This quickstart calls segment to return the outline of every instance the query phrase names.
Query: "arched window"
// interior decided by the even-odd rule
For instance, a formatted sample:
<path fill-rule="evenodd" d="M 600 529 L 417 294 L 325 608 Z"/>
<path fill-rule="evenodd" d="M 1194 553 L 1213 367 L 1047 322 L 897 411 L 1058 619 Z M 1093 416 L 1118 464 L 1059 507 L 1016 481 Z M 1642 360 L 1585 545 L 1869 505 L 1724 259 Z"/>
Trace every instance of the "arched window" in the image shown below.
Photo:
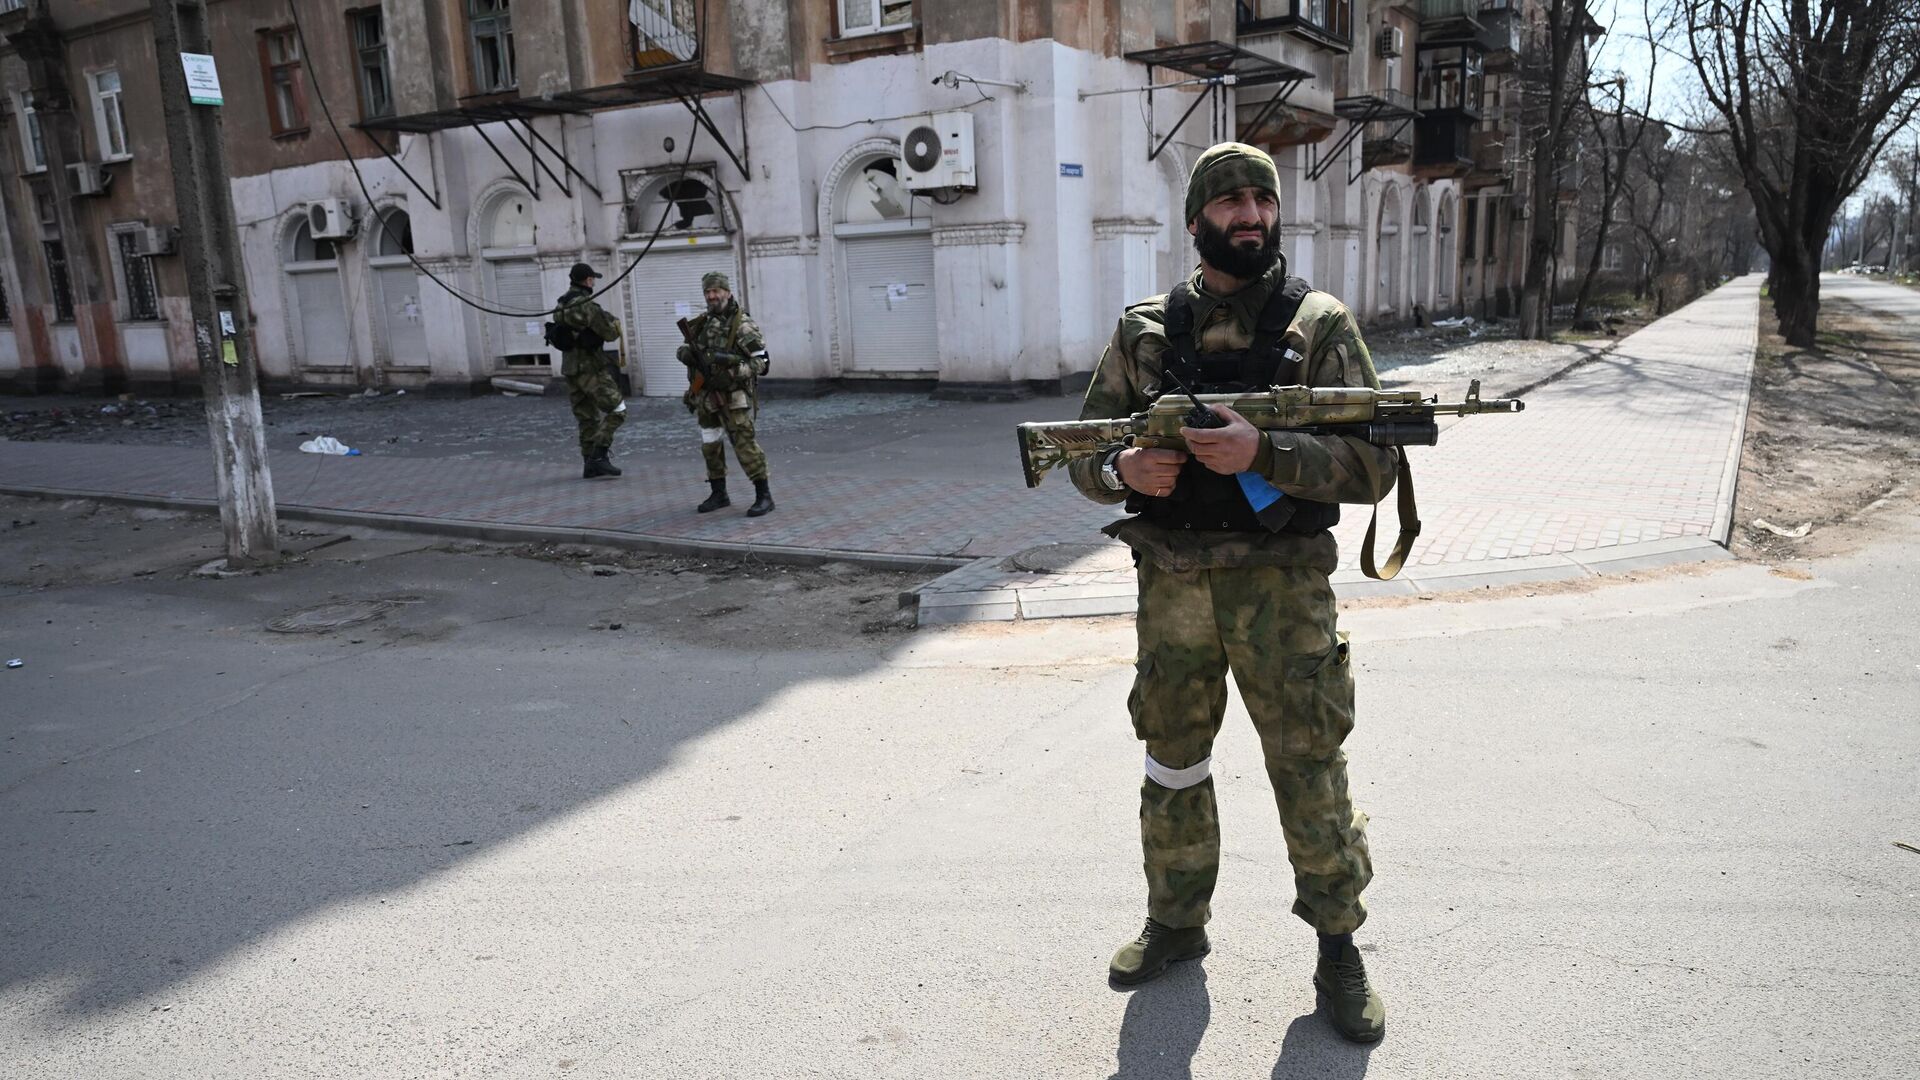
<path fill-rule="evenodd" d="M 866 162 L 842 181 L 842 195 L 836 215 L 835 224 L 864 225 L 909 221 L 916 217 L 926 218 L 925 206 L 916 206 L 916 197 L 899 181 L 900 162 L 893 156 L 880 156 Z"/>
<path fill-rule="evenodd" d="M 530 248 L 537 245 L 537 231 L 534 223 L 530 198 L 518 192 L 510 192 L 495 199 L 489 210 L 482 242 L 484 248 L 499 249 Z"/>
<path fill-rule="evenodd" d="M 657 228 L 664 234 L 720 234 L 732 232 L 725 206 L 725 197 L 711 173 L 699 169 L 687 173 L 666 175 L 635 173 L 628 176 L 629 192 L 639 187 L 640 195 L 629 200 L 626 230 L 628 236 L 651 236 Z"/>
<path fill-rule="evenodd" d="M 327 239 L 317 239 L 313 236 L 309 225 L 303 220 L 290 235 L 286 255 L 286 262 L 293 263 L 331 262 L 337 261 L 337 250 L 334 241 Z"/>
<path fill-rule="evenodd" d="M 414 245 L 409 216 L 405 210 L 394 208 L 384 213 L 379 219 L 375 240 L 375 252 L 377 257 L 407 256 L 414 253 Z"/>

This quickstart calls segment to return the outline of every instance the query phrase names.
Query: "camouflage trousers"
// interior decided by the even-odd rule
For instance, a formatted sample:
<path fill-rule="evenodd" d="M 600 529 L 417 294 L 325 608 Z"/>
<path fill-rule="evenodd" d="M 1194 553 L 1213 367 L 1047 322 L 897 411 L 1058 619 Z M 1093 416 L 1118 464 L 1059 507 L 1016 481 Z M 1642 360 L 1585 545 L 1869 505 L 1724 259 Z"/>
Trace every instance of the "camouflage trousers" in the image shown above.
<path fill-rule="evenodd" d="M 702 395 L 696 400 L 695 417 L 701 431 L 702 449 L 708 480 L 724 480 L 726 476 L 726 461 L 723 437 L 731 441 L 738 462 L 750 480 L 758 482 L 768 478 L 768 460 L 756 441 L 754 412 L 751 407 L 738 407 L 738 402 L 745 395 L 734 395 L 730 400 L 722 399 L 729 407 L 723 408 L 716 406 L 712 395 Z"/>
<path fill-rule="evenodd" d="M 626 408 L 613 368 L 603 362 L 580 365 L 580 369 L 565 374 L 573 414 L 577 422 L 580 447 L 584 458 L 592 458 L 609 451 L 615 434 L 626 418 Z"/>
<path fill-rule="evenodd" d="M 1372 874 L 1365 834 L 1366 817 L 1351 806 L 1343 742 L 1353 725 L 1353 680 L 1347 640 L 1335 630 L 1335 600 L 1325 573 L 1307 568 L 1252 566 L 1185 572 L 1166 571 L 1144 557 L 1139 566 L 1137 677 L 1128 703 L 1136 734 L 1146 744 L 1148 776 L 1142 784 L 1140 818 L 1151 918 L 1177 928 L 1207 923 L 1218 871 L 1219 829 L 1209 758 L 1227 703 L 1226 674 L 1231 670 L 1261 742 L 1294 874 L 1294 913 L 1323 933 L 1350 933 L 1366 919 L 1361 894 Z"/>

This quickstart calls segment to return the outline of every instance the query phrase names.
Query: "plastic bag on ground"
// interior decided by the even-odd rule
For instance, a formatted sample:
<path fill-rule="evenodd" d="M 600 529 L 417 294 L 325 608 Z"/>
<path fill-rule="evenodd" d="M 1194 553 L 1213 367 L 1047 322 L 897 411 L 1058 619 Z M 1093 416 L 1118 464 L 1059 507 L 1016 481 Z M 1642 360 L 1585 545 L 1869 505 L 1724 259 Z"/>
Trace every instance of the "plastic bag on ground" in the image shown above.
<path fill-rule="evenodd" d="M 332 436 L 321 436 L 301 444 L 299 448 L 302 452 L 319 454 L 345 456 L 358 456 L 360 451 L 348 447 Z"/>

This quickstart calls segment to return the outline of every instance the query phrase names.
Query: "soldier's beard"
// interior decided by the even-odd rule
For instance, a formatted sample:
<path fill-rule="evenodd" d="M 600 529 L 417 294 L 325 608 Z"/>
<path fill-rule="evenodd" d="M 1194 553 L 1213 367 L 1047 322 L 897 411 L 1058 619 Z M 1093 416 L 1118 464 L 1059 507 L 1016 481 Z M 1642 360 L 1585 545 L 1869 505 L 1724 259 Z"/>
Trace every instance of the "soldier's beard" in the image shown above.
<path fill-rule="evenodd" d="M 1280 260 L 1280 223 L 1276 221 L 1259 245 L 1250 245 L 1233 241 L 1226 230 L 1215 227 L 1203 216 L 1196 221 L 1195 246 L 1203 261 L 1215 269 L 1237 279 L 1252 280 L 1264 274 Z"/>

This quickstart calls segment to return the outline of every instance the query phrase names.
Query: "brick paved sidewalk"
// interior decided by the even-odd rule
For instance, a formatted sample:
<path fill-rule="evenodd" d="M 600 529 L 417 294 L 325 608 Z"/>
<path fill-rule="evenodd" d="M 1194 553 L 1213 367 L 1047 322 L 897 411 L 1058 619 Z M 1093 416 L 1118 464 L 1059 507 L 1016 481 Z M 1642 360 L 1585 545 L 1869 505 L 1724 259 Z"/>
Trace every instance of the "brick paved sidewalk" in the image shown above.
<path fill-rule="evenodd" d="M 1369 582 L 1356 569 L 1369 511 L 1347 506 L 1336 532 L 1343 561 L 1334 583 L 1342 595 L 1405 593 L 1569 577 L 1684 560 L 1724 557 L 1757 336 L 1759 275 L 1739 279 L 1623 340 L 1615 350 L 1526 395 L 1527 410 L 1519 415 L 1461 418 L 1444 423 L 1438 447 L 1409 449 L 1423 529 L 1401 576 L 1392 582 Z M 921 592 L 922 622 L 1122 613 L 1133 610 L 1132 573 L 1115 571 L 1100 551 L 1088 549 L 1086 569 L 1036 574 L 983 560 L 932 583 Z M 1382 561 L 1398 530 L 1391 497 L 1381 508 L 1378 549 Z"/>
<path fill-rule="evenodd" d="M 678 469 L 669 480 L 632 465 L 621 480 L 582 482 L 574 466 L 509 460 L 381 457 L 328 458 L 276 451 L 272 461 L 277 499 L 287 512 L 502 538 L 545 536 L 609 541 L 668 550 L 749 553 L 786 559 L 851 558 L 873 563 L 959 569 L 921 592 L 927 620 L 1132 610 L 1132 572 L 1105 547 L 1091 547 L 1047 573 L 1009 568 L 1009 556 L 1041 545 L 1103 544 L 1098 531 L 1117 511 L 1088 503 L 1058 476 L 1033 491 L 1020 482 L 1011 431 L 995 429 L 978 437 L 1005 443 L 1008 468 L 987 479 L 903 479 L 897 462 L 882 475 L 806 470 L 776 475 L 777 513 L 757 521 L 742 516 L 747 499 L 716 515 L 692 513 L 706 488 Z M 1616 351 L 1529 395 L 1525 414 L 1466 419 L 1448 425 L 1439 447 L 1411 450 L 1425 529 L 1403 580 L 1385 587 L 1410 592 L 1445 578 L 1475 584 L 1490 574 L 1552 576 L 1586 572 L 1609 556 L 1670 558 L 1724 541 L 1756 330 L 1757 277 L 1740 280 L 1626 339 Z M 215 486 L 207 451 L 164 447 L 17 442 L 0 444 L 0 490 L 60 492 L 210 505 Z M 1366 510 L 1350 506 L 1338 531 L 1346 566 L 1338 581 L 1353 581 Z M 1396 533 L 1390 499 L 1380 525 L 1384 544 Z"/>

